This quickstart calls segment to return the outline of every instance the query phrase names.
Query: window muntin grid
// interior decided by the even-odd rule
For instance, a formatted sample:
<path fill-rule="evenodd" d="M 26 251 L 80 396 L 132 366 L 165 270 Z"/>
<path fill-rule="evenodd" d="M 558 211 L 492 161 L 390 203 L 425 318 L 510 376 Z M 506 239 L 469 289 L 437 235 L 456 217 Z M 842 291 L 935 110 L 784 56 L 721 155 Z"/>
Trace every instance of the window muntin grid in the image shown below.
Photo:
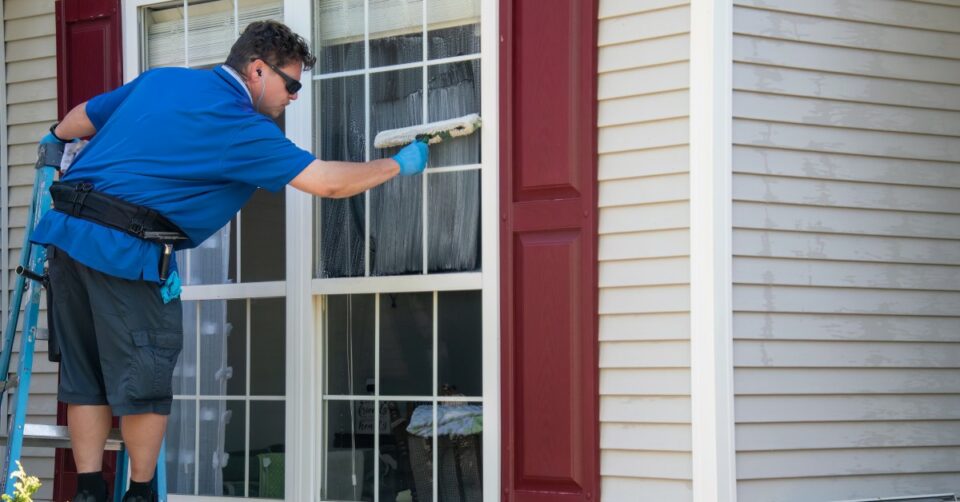
<path fill-rule="evenodd" d="M 161 2 L 140 8 L 141 40 L 141 71 L 164 66 L 184 66 L 194 68 L 212 68 L 225 60 L 234 41 L 250 22 L 268 19 L 283 21 L 283 2 L 279 0 L 184 0 L 171 2 Z M 283 192 L 275 193 L 259 189 L 231 222 L 195 249 L 177 252 L 177 261 L 182 281 L 186 285 L 213 284 L 233 284 L 241 282 L 283 281 L 285 277 L 285 198 Z M 210 266 L 224 267 L 225 274 L 209 274 Z M 284 121 L 282 116 L 277 122 L 283 129 Z"/>
<path fill-rule="evenodd" d="M 398 149 L 372 149 L 373 136 L 379 131 L 436 121 L 480 112 L 479 0 L 441 0 L 415 1 L 383 0 L 320 0 L 314 3 L 319 63 L 314 78 L 317 156 L 324 160 L 365 161 L 392 156 Z M 322 200 L 315 203 L 315 278 L 362 277 L 480 271 L 480 134 L 431 147 L 431 163 L 421 178 L 399 178 L 347 200 Z M 379 67 L 373 54 L 385 51 L 384 47 L 402 47 L 394 51 L 417 55 L 417 61 L 406 57 L 384 58 L 390 63 Z M 439 211 L 431 208 L 431 200 L 451 191 L 454 201 Z M 469 234 L 464 243 L 442 230 L 455 226 Z M 476 170 L 472 179 L 441 174 Z M 429 41 L 425 44 L 409 42 L 411 37 Z M 430 230 L 433 222 L 439 230 Z"/>
<path fill-rule="evenodd" d="M 174 372 L 174 400 L 166 435 L 168 488 L 170 494 L 266 498 L 283 498 L 282 488 L 262 486 L 260 482 L 263 462 L 274 462 L 274 470 L 266 465 L 266 471 L 276 475 L 276 454 L 284 452 L 286 392 L 284 365 L 286 355 L 284 298 L 184 301 L 184 348 Z"/>
<path fill-rule="evenodd" d="M 481 500 L 482 465 L 479 454 L 482 444 L 482 329 L 481 294 L 480 290 L 390 294 L 328 295 L 323 303 L 324 362 L 322 498 L 334 500 L 391 500 L 407 489 L 418 490 L 420 500 L 434 500 L 447 489 L 469 494 L 466 500 Z M 398 472 L 412 471 L 415 486 L 409 487 Z M 455 484 L 449 475 L 452 471 L 462 474 Z"/>

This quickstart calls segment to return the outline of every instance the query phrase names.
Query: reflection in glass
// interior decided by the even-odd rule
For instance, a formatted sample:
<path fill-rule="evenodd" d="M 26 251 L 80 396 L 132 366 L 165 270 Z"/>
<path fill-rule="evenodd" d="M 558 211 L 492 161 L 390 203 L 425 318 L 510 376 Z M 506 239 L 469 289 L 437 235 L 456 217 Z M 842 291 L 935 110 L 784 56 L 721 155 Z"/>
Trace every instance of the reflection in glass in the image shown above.
<path fill-rule="evenodd" d="M 483 502 L 482 486 L 482 440 L 483 434 L 482 405 L 473 403 L 443 403 L 438 408 L 437 422 L 439 423 L 437 461 L 438 497 L 441 502 Z"/>
<path fill-rule="evenodd" d="M 239 17 L 238 28 L 237 34 L 243 33 L 248 24 L 255 21 L 268 20 L 274 20 L 279 22 L 283 22 L 283 0 L 237 0 L 237 5 Z"/>
<path fill-rule="evenodd" d="M 381 395 L 431 395 L 432 379 L 433 293 L 411 293 L 407 294 L 380 294 L 380 372 L 379 381 Z"/>
<path fill-rule="evenodd" d="M 325 401 L 324 406 L 324 442 L 322 484 L 322 499 L 327 500 L 350 501 L 372 501 L 374 487 L 373 450 L 374 442 L 373 435 L 375 415 L 373 401 Z"/>
<path fill-rule="evenodd" d="M 417 177 L 397 177 L 371 191 L 370 196 L 371 217 L 370 242 L 371 275 L 398 275 L 422 272 L 422 180 Z M 371 74 L 371 131 L 381 131 L 421 124 L 423 115 L 422 71 L 417 69 Z M 395 154 L 398 148 L 372 150 L 373 158 L 382 158 Z"/>
<path fill-rule="evenodd" d="M 422 3 L 408 0 L 371 0 L 369 7 L 370 37 L 370 63 L 372 67 L 408 63 L 423 60 L 423 38 L 422 34 L 423 14 Z"/>
<path fill-rule="evenodd" d="M 245 401 L 201 400 L 199 411 L 199 442 L 198 446 L 199 474 L 198 495 L 233 496 L 244 497 L 243 481 L 245 438 Z"/>
<path fill-rule="evenodd" d="M 165 437 L 166 457 L 167 489 L 169 493 L 192 495 L 195 489 L 194 483 L 197 469 L 195 441 L 196 437 L 196 402 L 192 400 L 174 400 L 168 420 Z"/>
<path fill-rule="evenodd" d="M 235 38 L 235 24 L 233 0 L 190 0 L 188 7 L 187 23 L 189 46 L 189 63 L 191 67 L 202 67 L 222 63 L 229 53 L 230 48 Z"/>
<path fill-rule="evenodd" d="M 374 323 L 375 317 L 374 304 L 374 295 L 336 295 L 327 297 L 326 324 L 326 346 L 324 351 L 326 363 L 326 395 L 368 395 L 374 392 Z"/>
<path fill-rule="evenodd" d="M 428 261 L 430 273 L 480 270 L 480 171 L 475 169 L 467 171 L 429 174 L 428 179 Z"/>
<path fill-rule="evenodd" d="M 364 0 L 320 0 L 315 4 L 314 16 L 317 21 L 314 40 L 318 41 L 318 68 L 320 73 L 329 73 L 360 69 L 364 66 Z"/>
<path fill-rule="evenodd" d="M 442 396 L 463 395 L 480 397 L 482 393 L 482 298 L 481 291 L 438 292 L 438 395 Z"/>
<path fill-rule="evenodd" d="M 326 160 L 365 161 L 364 76 L 322 80 L 318 85 L 320 94 L 317 107 L 320 132 L 319 142 L 320 158 Z M 319 277 L 352 277 L 364 275 L 365 196 L 361 194 L 347 199 L 321 199 L 318 203 L 318 219 L 320 226 L 317 236 L 319 240 L 316 247 L 320 255 L 316 259 Z"/>
<path fill-rule="evenodd" d="M 428 32 L 428 53 L 430 59 L 436 59 L 480 53 L 480 0 L 428 0 L 427 8 Z"/>
<path fill-rule="evenodd" d="M 285 443 L 285 403 L 281 401 L 251 401 L 250 406 L 250 491 L 250 497 L 277 499 L 284 499 Z"/>
<path fill-rule="evenodd" d="M 196 344 L 198 321 L 198 301 L 182 301 L 183 323 L 183 347 L 173 372 L 172 387 L 174 395 L 191 395 L 196 393 L 197 373 L 197 365 L 198 357 Z"/>
<path fill-rule="evenodd" d="M 199 330 L 200 340 L 200 394 L 209 396 L 240 395 L 245 394 L 246 348 L 246 300 L 214 300 L 199 302 L 200 316 Z M 176 394 L 189 395 L 196 391 L 192 388 L 174 388 Z"/>
<path fill-rule="evenodd" d="M 271 281 L 280 281 L 285 279 L 285 197 L 283 191 L 273 192 L 258 188 L 242 210 L 240 221 L 240 241 L 241 253 L 240 274 L 242 282 Z"/>
<path fill-rule="evenodd" d="M 444 120 L 481 112 L 480 89 L 480 60 L 431 66 L 428 70 L 428 78 L 429 122 Z M 477 132 L 468 136 L 445 141 L 430 148 L 430 167 L 476 164 L 480 163 L 480 134 Z"/>
<path fill-rule="evenodd" d="M 433 464 L 429 446 L 432 441 L 432 404 L 425 402 L 388 401 L 381 403 L 379 419 L 381 425 L 379 429 L 380 439 L 378 457 L 380 464 L 380 483 L 379 490 L 380 500 L 405 500 L 432 501 Z"/>
<path fill-rule="evenodd" d="M 280 298 L 250 299 L 250 326 L 251 330 L 250 367 L 250 394 L 256 396 L 285 395 L 285 361 L 286 355 L 285 332 L 285 298 Z"/>

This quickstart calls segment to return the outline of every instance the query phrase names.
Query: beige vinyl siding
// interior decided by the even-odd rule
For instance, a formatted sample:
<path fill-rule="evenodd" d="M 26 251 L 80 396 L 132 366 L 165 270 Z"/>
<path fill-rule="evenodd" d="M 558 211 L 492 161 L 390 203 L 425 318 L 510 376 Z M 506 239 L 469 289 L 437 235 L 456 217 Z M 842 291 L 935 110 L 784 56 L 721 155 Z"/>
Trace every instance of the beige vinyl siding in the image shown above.
<path fill-rule="evenodd" d="M 692 500 L 691 463 L 689 340 L 689 111 L 689 8 L 686 1 L 666 0 L 600 1 L 598 72 L 599 203 L 600 393 L 602 499 L 606 501 Z"/>
<path fill-rule="evenodd" d="M 737 0 L 734 12 L 733 131 L 733 278 L 737 495 L 740 502 L 820 501 L 960 491 L 960 168 L 960 3 L 947 1 L 923 2 L 876 0 Z"/>
<path fill-rule="evenodd" d="M 8 170 L 9 189 L 3 200 L 9 210 L 9 244 L 8 262 L 11 269 L 17 265 L 24 234 L 23 227 L 31 194 L 36 156 L 37 141 L 57 117 L 56 82 L 55 23 L 53 0 L 3 0 L 6 67 Z M 56 420 L 56 365 L 47 361 L 45 340 L 37 343 L 28 414 L 28 422 L 54 424 Z M 22 460 L 27 471 L 40 477 L 43 484 L 35 500 L 51 500 L 53 492 L 54 450 L 47 448 L 26 448 Z M 9 292 L 15 279 L 12 270 L 5 270 Z M 9 393 L 3 401 L 5 415 L 9 411 Z M 11 362 L 11 371 L 16 371 L 17 357 Z M 41 326 L 47 325 L 41 314 Z"/>

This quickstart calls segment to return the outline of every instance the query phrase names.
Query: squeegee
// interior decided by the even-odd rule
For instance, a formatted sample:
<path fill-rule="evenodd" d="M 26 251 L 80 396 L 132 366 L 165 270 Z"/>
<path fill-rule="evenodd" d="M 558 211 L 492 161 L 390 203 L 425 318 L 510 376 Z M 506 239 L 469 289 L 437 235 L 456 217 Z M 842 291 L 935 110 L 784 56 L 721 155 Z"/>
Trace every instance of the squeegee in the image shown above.
<path fill-rule="evenodd" d="M 446 140 L 471 134 L 481 127 L 481 117 L 477 114 L 471 114 L 460 117 L 421 125 L 382 131 L 376 135 L 374 142 L 375 148 L 385 148 L 405 145 L 415 140 L 433 144 Z"/>

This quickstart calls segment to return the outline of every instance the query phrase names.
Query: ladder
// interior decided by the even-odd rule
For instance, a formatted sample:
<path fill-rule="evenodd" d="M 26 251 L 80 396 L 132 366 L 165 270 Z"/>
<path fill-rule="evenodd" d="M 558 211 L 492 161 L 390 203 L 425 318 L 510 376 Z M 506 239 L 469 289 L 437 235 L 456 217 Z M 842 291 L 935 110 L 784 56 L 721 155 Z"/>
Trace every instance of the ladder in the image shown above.
<path fill-rule="evenodd" d="M 30 236 L 37 223 L 51 206 L 51 196 L 49 190 L 58 167 L 49 164 L 50 152 L 44 151 L 57 146 L 40 144 L 31 202 L 28 212 L 24 238 L 14 291 L 0 353 L 0 404 L 7 390 L 14 390 L 12 414 L 8 427 L 3 467 L 4 476 L 0 483 L 4 493 L 13 497 L 14 484 L 10 477 L 18 469 L 16 463 L 20 459 L 23 447 L 44 447 L 71 448 L 67 427 L 25 423 L 29 388 L 36 340 L 46 338 L 46 330 L 40 330 L 37 324 L 39 315 L 41 290 L 45 279 L 43 272 L 46 259 L 46 248 L 30 243 Z M 109 435 L 105 450 L 118 451 L 114 492 L 114 501 L 121 502 L 127 483 L 129 459 L 118 430 L 114 428 Z M 17 372 L 8 377 L 19 315 L 25 290 L 29 292 L 24 317 Z M 166 501 L 165 445 L 161 445 L 153 487 L 162 502 Z"/>

